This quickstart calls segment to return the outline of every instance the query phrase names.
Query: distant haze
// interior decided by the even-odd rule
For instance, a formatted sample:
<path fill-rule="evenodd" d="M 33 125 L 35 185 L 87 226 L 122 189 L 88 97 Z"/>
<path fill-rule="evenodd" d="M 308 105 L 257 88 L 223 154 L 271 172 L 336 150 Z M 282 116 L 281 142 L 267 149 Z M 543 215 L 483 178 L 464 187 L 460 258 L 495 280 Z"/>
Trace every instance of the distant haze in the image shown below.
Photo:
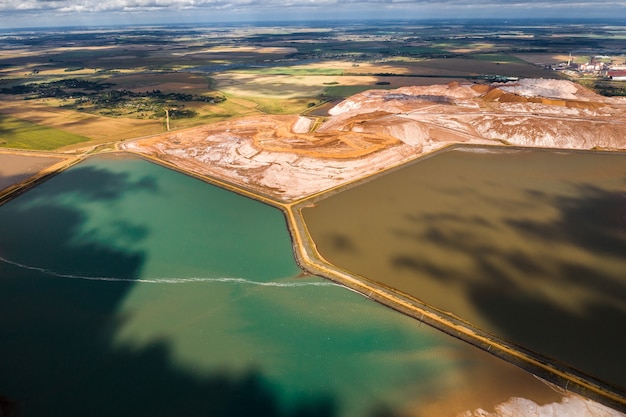
<path fill-rule="evenodd" d="M 515 0 L 344 0 L 124 0 L 1 0 L 0 5 L 0 28 L 63 26 L 91 26 L 121 24 L 168 24 L 183 23 L 300 21 L 348 19 L 355 20 L 386 19 L 404 19 L 417 20 L 426 19 L 487 18 L 514 19 L 518 18 L 583 19 L 595 18 L 602 19 L 626 16 L 626 1 L 621 1 Z"/>

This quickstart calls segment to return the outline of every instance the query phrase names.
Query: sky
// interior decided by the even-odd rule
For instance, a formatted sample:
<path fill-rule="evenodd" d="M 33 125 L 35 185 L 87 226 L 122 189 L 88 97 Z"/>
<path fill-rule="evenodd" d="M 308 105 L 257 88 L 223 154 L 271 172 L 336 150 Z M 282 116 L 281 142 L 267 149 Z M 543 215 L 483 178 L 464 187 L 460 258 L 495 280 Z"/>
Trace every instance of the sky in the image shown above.
<path fill-rule="evenodd" d="M 568 0 L 414 0 L 0 0 L 0 28 L 60 26 L 87 26 L 117 24 L 140 24 L 238 22 L 304 21 L 336 19 L 368 20 L 373 19 L 410 19 L 495 18 L 511 19 L 520 18 L 614 18 L 622 16 L 626 20 L 626 1 L 590 0 L 586 1 Z"/>

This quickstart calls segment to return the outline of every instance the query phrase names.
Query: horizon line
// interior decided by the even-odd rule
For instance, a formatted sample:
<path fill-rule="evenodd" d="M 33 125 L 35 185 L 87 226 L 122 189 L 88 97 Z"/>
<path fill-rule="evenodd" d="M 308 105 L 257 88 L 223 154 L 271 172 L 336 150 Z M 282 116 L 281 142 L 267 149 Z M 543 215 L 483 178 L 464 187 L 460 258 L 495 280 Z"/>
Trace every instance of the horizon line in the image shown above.
<path fill-rule="evenodd" d="M 224 26 L 306 26 L 320 25 L 324 23 L 331 23 L 336 24 L 343 23 L 358 24 L 377 23 L 400 24 L 432 23 L 461 22 L 470 23 L 474 22 L 506 24 L 523 22 L 584 24 L 589 23 L 621 23 L 626 24 L 626 18 L 620 17 L 505 17 L 498 18 L 469 17 L 433 17 L 420 19 L 392 18 L 367 18 L 363 19 L 355 18 L 321 18 L 278 20 L 267 19 L 199 21 L 195 22 L 175 22 L 167 23 L 163 22 L 125 23 L 103 23 L 99 24 L 32 26 L 0 28 L 0 33 L 4 32 L 34 30 L 73 29 L 111 28 L 130 27 L 197 27 Z"/>

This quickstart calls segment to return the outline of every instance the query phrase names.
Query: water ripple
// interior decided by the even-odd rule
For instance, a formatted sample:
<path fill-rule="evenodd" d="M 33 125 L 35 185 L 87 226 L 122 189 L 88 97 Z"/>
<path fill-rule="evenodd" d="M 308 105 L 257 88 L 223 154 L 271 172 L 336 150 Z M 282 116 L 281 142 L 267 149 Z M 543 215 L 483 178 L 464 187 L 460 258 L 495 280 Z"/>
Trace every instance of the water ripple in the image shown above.
<path fill-rule="evenodd" d="M 63 273 L 36 266 L 27 265 L 4 258 L 0 256 L 0 262 L 15 266 L 23 269 L 35 271 L 51 276 L 62 278 L 95 281 L 122 282 L 134 282 L 157 284 L 179 284 L 203 282 L 212 283 L 225 283 L 242 284 L 271 287 L 280 287 L 287 288 L 311 286 L 337 286 L 333 282 L 327 281 L 303 281 L 277 282 L 273 281 L 267 282 L 260 282 L 242 278 L 230 277 L 188 277 L 184 278 L 168 277 L 146 279 L 136 278 L 138 279 L 129 278 L 103 277 Z"/>

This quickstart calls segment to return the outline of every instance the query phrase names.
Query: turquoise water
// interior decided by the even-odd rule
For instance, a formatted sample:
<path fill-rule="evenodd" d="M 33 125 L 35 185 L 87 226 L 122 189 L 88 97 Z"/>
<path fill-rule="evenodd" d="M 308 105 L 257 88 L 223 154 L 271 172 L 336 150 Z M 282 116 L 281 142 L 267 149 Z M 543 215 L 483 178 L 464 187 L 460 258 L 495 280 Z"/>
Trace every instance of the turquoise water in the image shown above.
<path fill-rule="evenodd" d="M 0 399 L 19 408 L 20 415 L 107 416 L 172 415 L 235 416 L 363 416 L 386 415 L 432 415 L 434 409 L 447 416 L 463 410 L 489 406 L 514 395 L 543 399 L 553 395 L 532 377 L 473 348 L 318 277 L 305 276 L 295 263 L 284 217 L 279 210 L 138 159 L 101 157 L 87 160 L 0 207 Z"/>

